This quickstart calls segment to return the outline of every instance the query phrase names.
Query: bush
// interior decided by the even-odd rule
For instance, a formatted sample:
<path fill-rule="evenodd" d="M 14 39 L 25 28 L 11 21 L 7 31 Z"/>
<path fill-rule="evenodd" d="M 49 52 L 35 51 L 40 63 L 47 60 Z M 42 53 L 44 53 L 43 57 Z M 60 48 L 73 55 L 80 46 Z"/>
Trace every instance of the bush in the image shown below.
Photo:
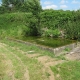
<path fill-rule="evenodd" d="M 66 27 L 64 28 L 66 29 L 65 32 L 67 38 L 71 39 L 76 40 L 80 38 L 80 25 L 79 21 L 74 21 L 76 22 L 71 22 L 67 23 Z"/>
<path fill-rule="evenodd" d="M 38 19 L 37 18 L 33 16 L 33 17 L 29 19 L 28 26 L 28 28 L 29 34 L 27 35 L 32 36 L 39 36 L 40 34 L 40 28 L 39 27 L 41 26 L 38 26 Z"/>
<path fill-rule="evenodd" d="M 60 35 L 60 30 L 56 29 L 52 30 L 51 29 L 47 29 L 47 30 L 43 32 L 43 36 L 50 37 L 58 38 Z"/>

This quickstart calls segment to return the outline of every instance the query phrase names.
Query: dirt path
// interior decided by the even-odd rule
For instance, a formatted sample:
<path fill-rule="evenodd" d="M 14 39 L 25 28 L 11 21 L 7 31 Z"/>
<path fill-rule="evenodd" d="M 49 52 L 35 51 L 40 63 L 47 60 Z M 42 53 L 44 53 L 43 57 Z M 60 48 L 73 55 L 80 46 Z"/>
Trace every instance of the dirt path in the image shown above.
<path fill-rule="evenodd" d="M 65 61 L 61 60 L 57 60 L 52 58 L 48 56 L 42 56 L 37 58 L 39 62 L 41 62 L 44 66 L 44 67 L 47 72 L 47 73 L 51 74 L 49 76 L 49 80 L 55 80 L 54 74 L 50 68 L 50 66 L 54 66 L 63 62 Z"/>
<path fill-rule="evenodd" d="M 79 46 L 77 47 L 71 51 L 69 53 L 65 55 L 66 59 L 71 60 L 80 60 L 80 47 Z"/>

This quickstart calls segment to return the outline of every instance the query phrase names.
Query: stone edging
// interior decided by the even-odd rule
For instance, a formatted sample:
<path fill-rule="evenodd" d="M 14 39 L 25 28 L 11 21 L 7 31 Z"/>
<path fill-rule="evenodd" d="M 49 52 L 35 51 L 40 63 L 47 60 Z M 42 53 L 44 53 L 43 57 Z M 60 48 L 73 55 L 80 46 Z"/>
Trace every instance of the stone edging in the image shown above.
<path fill-rule="evenodd" d="M 28 42 L 22 41 L 23 40 L 13 39 L 8 38 L 6 39 L 10 40 L 22 43 L 28 45 L 34 45 L 40 48 L 40 49 L 47 50 L 54 53 L 55 54 L 59 54 L 63 52 L 64 51 L 66 50 L 64 49 L 70 49 L 71 50 L 77 47 L 78 46 L 80 46 L 80 42 L 74 43 L 64 46 L 56 48 L 53 48 L 49 47 L 51 48 L 44 46 L 40 45 Z"/>

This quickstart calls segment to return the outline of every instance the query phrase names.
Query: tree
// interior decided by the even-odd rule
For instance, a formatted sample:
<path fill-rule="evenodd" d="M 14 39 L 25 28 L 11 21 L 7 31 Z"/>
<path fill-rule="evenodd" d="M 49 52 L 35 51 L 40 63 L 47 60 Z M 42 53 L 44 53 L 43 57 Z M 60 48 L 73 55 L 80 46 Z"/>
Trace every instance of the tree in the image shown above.
<path fill-rule="evenodd" d="M 35 14 L 36 18 L 40 13 L 42 9 L 41 5 L 40 4 L 40 0 L 26 0 L 26 4 L 28 8 L 29 11 L 33 13 L 34 16 Z"/>
<path fill-rule="evenodd" d="M 23 5 L 24 1 L 25 0 L 2 0 L 2 5 L 9 9 L 13 8 L 14 7 L 16 8 L 14 9 L 18 9 Z"/>
<path fill-rule="evenodd" d="M 18 4 L 21 4 L 25 1 L 23 0 L 2 0 L 2 4 L 5 5 L 9 6 L 7 5 L 11 4 L 16 5 Z"/>
<path fill-rule="evenodd" d="M 40 5 L 40 0 L 26 0 L 26 4 L 29 12 L 31 12 L 33 14 L 33 17 L 35 17 L 36 20 L 35 20 L 35 22 L 34 22 L 34 18 L 33 18 L 33 20 L 32 19 L 29 26 L 31 27 L 31 29 L 33 29 L 32 31 L 35 31 L 34 33 L 36 34 L 34 35 L 35 36 L 35 35 L 40 35 L 40 13 L 41 13 L 42 9 L 41 5 Z M 37 31 L 35 31 L 36 29 Z M 33 25 L 33 26 L 32 26 Z M 36 32 L 36 33 L 35 33 Z"/>

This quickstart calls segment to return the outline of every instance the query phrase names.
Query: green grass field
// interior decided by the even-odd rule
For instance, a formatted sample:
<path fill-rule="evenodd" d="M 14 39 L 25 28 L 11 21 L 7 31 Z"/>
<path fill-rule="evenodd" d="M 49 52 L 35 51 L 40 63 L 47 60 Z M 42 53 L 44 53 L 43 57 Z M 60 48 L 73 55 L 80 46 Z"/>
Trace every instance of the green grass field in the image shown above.
<path fill-rule="evenodd" d="M 29 45 L 24 44 L 12 41 L 6 40 L 6 39 L 4 40 L 0 40 L 0 80 L 79 80 L 80 78 L 80 72 L 79 74 L 80 66 L 80 61 L 71 61 L 64 59 L 65 60 L 61 59 L 63 58 L 57 57 L 52 53 L 45 50 L 42 50 L 35 46 Z"/>

